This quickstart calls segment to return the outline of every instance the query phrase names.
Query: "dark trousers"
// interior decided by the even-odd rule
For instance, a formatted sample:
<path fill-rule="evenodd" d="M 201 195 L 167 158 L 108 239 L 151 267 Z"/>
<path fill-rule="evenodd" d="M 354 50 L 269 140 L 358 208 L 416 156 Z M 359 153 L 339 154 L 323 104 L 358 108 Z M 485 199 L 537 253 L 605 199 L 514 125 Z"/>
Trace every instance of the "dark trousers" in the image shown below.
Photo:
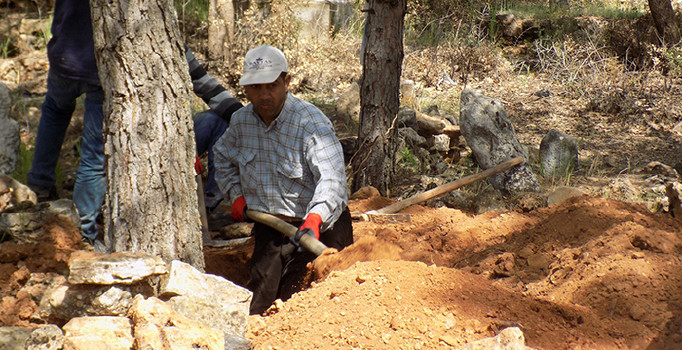
<path fill-rule="evenodd" d="M 247 287 L 253 294 L 250 310 L 250 314 L 260 314 L 269 308 L 276 299 L 287 300 L 296 292 L 306 287 L 302 285 L 307 272 L 306 265 L 318 256 L 305 250 L 301 251 L 282 233 L 263 224 L 255 223 L 253 230 L 255 241 L 254 251 L 250 263 L 250 277 Z M 353 243 L 352 221 L 349 211 L 346 207 L 332 229 L 320 233 L 320 241 L 328 247 L 340 250 Z M 298 227 L 303 223 L 293 224 Z"/>

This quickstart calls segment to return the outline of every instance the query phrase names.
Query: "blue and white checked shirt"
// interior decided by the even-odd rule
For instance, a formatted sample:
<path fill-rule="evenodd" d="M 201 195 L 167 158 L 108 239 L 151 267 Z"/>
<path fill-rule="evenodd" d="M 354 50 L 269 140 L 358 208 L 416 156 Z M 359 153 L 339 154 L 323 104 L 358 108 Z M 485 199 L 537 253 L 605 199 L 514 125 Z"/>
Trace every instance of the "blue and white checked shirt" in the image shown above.
<path fill-rule="evenodd" d="M 216 143 L 213 150 L 215 155 L 215 178 L 224 197 L 232 203 L 240 196 L 244 196 L 249 209 L 303 219 L 310 213 L 318 213 L 322 219 L 321 231 L 326 230 L 339 218 L 348 201 L 347 186 L 342 148 L 330 121 L 318 108 L 307 102 L 288 94 L 280 114 L 269 127 L 257 116 L 251 103 L 234 113 L 228 129 Z"/>

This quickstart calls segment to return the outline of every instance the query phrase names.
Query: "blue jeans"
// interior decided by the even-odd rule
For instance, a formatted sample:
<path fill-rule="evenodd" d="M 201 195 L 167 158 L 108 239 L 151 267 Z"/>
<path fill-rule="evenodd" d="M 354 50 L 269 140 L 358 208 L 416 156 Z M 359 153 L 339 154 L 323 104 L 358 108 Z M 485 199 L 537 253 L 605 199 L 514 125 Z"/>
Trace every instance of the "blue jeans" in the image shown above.
<path fill-rule="evenodd" d="M 94 240 L 98 234 L 97 219 L 107 190 L 106 175 L 104 168 L 103 139 L 102 133 L 103 119 L 102 107 L 104 96 L 101 87 L 83 82 L 63 78 L 50 74 L 47 81 L 48 89 L 42 108 L 42 112 L 38 128 L 33 163 L 27 177 L 29 186 L 47 189 L 54 187 L 56 182 L 56 167 L 64 137 L 76 105 L 76 100 L 81 94 L 86 94 L 81 147 L 81 157 L 73 193 L 73 201 L 80 216 L 82 235 Z M 208 178 L 205 188 L 206 207 L 212 208 L 220 203 L 221 196 L 214 178 L 213 153 L 212 147 L 228 127 L 228 123 L 210 110 L 196 114 L 194 120 L 197 154 L 209 151 Z"/>
<path fill-rule="evenodd" d="M 221 202 L 222 197 L 216 181 L 214 177 L 215 172 L 213 147 L 216 142 L 223 134 L 229 125 L 228 122 L 221 118 L 214 111 L 209 110 L 199 113 L 193 116 L 197 154 L 200 155 L 208 151 L 208 175 L 204 190 L 206 207 L 211 209 L 216 207 Z"/>
<path fill-rule="evenodd" d="M 49 73 L 47 81 L 47 94 L 42 105 L 41 116 L 38 127 L 33 161 L 32 166 L 27 176 L 29 186 L 47 189 L 55 187 L 56 177 L 55 171 L 66 131 L 71 120 L 76 104 L 76 99 L 85 93 L 83 128 L 81 146 L 81 157 L 73 194 L 73 200 L 81 220 L 82 235 L 94 240 L 98 233 L 96 219 L 103 202 L 106 191 L 106 182 L 104 168 L 103 141 L 102 132 L 103 117 L 102 106 L 105 94 L 100 86 L 80 81 L 59 77 Z"/>

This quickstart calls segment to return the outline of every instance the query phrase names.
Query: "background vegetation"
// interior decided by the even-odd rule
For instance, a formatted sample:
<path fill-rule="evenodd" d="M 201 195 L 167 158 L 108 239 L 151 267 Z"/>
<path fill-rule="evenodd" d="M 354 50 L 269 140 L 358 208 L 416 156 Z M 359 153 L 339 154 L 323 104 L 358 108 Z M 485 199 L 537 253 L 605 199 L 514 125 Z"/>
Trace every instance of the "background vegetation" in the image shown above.
<path fill-rule="evenodd" d="M 548 185 L 575 185 L 592 176 L 612 176 L 633 171 L 645 159 L 654 157 L 682 170 L 682 156 L 661 150 L 631 154 L 608 143 L 647 147 L 645 141 L 607 141 L 617 131 L 648 134 L 670 129 L 682 119 L 679 87 L 682 76 L 682 45 L 662 43 L 656 34 L 646 1 L 595 0 L 571 1 L 568 7 L 548 6 L 549 1 L 469 1 L 410 0 L 405 18 L 403 80 L 414 82 L 415 94 L 401 98 L 402 104 L 419 111 L 435 110 L 457 122 L 459 113 L 459 95 L 464 86 L 472 87 L 503 101 L 522 142 L 532 148 L 549 128 L 558 128 L 581 141 L 581 162 L 574 172 L 560 178 L 544 179 Z M 244 97 L 237 84 L 244 54 L 250 48 L 262 43 L 278 46 L 287 54 L 291 67 L 293 92 L 317 104 L 333 119 L 343 112 L 338 107 L 340 97 L 361 80 L 362 68 L 359 61 L 363 27 L 363 1 L 353 0 L 354 14 L 342 27 L 334 29 L 328 37 L 309 37 L 300 35 L 303 24 L 294 13 L 303 0 L 238 1 L 232 60 L 212 60 L 206 46 L 208 35 L 208 0 L 174 0 L 185 42 L 192 48 L 211 74 L 220 80 L 239 97 Z M 23 136 L 26 162 L 30 162 L 32 145 L 30 116 L 38 114 L 42 96 L 14 88 L 12 116 L 26 125 Z M 8 30 L 0 38 L 0 58 L 12 59 L 21 53 L 17 34 Z M 68 185 L 71 170 L 78 159 L 77 140 L 68 139 L 60 177 Z M 401 151 L 402 166 L 411 174 L 428 174 L 417 155 L 406 148 Z M 510 15 L 525 26 L 523 33 L 516 37 L 506 36 L 499 15 Z M 452 177 L 477 171 L 474 161 L 463 147 L 461 162 L 453 165 Z M 51 33 L 46 23 L 29 43 L 37 50 L 44 50 Z M 49 18 L 51 9 L 44 3 L 38 12 L 27 5 L 24 18 L 34 19 Z M 550 106 L 539 107 L 535 94 L 541 89 L 555 98 Z M 346 123 L 337 130 L 352 136 L 357 126 L 351 118 L 341 117 Z M 16 177 L 22 180 L 28 168 L 25 163 L 17 171 Z M 198 100 L 196 110 L 206 107 Z"/>

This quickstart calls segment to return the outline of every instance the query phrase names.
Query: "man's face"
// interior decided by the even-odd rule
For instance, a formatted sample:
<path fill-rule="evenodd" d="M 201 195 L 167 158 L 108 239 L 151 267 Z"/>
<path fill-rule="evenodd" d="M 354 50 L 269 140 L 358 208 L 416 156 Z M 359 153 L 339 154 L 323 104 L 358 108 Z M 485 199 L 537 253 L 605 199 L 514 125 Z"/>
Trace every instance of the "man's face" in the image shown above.
<path fill-rule="evenodd" d="M 255 110 L 268 125 L 278 116 L 282 109 L 287 96 L 288 88 L 290 80 L 290 75 L 287 74 L 283 79 L 280 75 L 273 83 L 263 84 L 245 85 L 244 87 L 246 95 L 250 102 L 252 103 Z"/>

